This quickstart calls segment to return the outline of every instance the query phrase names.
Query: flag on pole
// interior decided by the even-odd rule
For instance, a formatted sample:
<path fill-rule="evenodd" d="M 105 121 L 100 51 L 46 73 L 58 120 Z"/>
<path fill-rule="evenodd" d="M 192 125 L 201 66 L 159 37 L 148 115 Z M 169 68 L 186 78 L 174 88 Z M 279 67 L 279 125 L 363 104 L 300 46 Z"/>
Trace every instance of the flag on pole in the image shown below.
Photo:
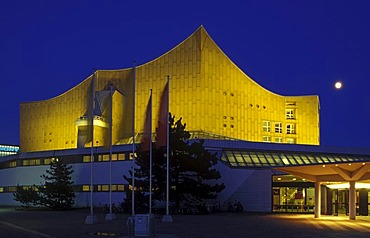
<path fill-rule="evenodd" d="M 151 129 L 152 115 L 152 94 L 150 94 L 150 95 L 146 110 L 144 124 L 144 131 L 143 136 L 141 142 L 143 151 L 149 151 L 150 148 L 152 128 Z"/>
<path fill-rule="evenodd" d="M 166 146 L 167 144 L 167 131 L 168 117 L 169 111 L 168 109 L 169 105 L 168 101 L 169 95 L 168 82 L 167 82 L 163 90 L 160 100 L 160 104 L 158 118 L 157 136 L 156 143 L 158 147 Z"/>
<path fill-rule="evenodd" d="M 136 62 L 134 61 L 133 67 L 132 96 L 132 194 L 131 192 L 132 205 L 131 210 L 132 208 L 132 216 L 136 215 L 135 214 L 135 162 L 136 164 L 135 159 L 135 103 L 136 83 Z"/>
<path fill-rule="evenodd" d="M 166 147 L 166 215 L 163 216 L 162 221 L 165 222 L 173 222 L 172 216 L 169 213 L 169 198 L 170 176 L 169 171 L 170 173 L 170 163 L 169 165 L 170 159 L 170 134 L 169 129 L 170 131 L 169 124 L 169 88 L 170 78 L 171 77 L 167 76 L 167 82 L 166 86 L 164 90 L 164 95 L 162 95 L 161 102 L 161 107 L 163 106 L 165 113 L 161 111 L 161 117 L 162 117 L 160 121 L 162 123 L 158 124 L 164 127 L 164 128 L 165 129 L 159 128 L 162 130 L 157 132 L 161 132 L 158 136 L 159 141 L 159 145 L 162 145 L 162 143 L 165 143 Z M 164 126 L 162 124 L 164 121 Z M 165 133 L 163 133 L 164 130 Z"/>
<path fill-rule="evenodd" d="M 97 219 L 93 211 L 93 172 L 94 152 L 94 127 L 95 101 L 95 87 L 94 83 L 95 79 L 95 68 L 94 70 L 91 82 L 91 107 L 89 113 L 90 119 L 89 117 L 90 124 L 89 128 L 91 135 L 90 133 L 91 139 L 91 149 L 90 170 L 90 215 L 87 216 L 85 220 L 85 224 L 92 224 L 96 223 Z"/>
<path fill-rule="evenodd" d="M 110 85 L 110 91 L 106 90 L 98 92 L 96 97 L 97 99 L 96 108 L 100 111 L 96 112 L 97 115 L 101 115 L 102 117 L 107 119 L 108 124 L 106 125 L 108 126 L 105 130 L 103 146 L 103 150 L 110 150 L 110 149 L 112 145 L 112 123 L 112 116 L 113 98 L 113 94 L 114 90 L 113 89 L 113 85 Z"/>

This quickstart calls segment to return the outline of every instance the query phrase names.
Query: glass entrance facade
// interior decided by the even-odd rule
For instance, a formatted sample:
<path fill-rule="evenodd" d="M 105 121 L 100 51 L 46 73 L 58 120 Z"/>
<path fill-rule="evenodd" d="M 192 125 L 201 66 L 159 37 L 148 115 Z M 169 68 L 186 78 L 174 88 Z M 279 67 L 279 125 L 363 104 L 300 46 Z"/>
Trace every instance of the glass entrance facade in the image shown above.
<path fill-rule="evenodd" d="M 314 183 L 305 181 L 306 180 L 290 175 L 274 175 L 272 185 L 272 212 L 297 213 L 314 213 Z"/>
<path fill-rule="evenodd" d="M 304 179 L 290 175 L 274 175 L 272 178 L 272 212 L 291 213 L 314 213 L 315 201 L 315 187 L 313 182 L 309 182 Z M 335 185 L 330 183 L 321 185 L 321 213 L 327 215 L 349 215 L 349 191 L 346 185 L 348 183 L 335 183 Z M 356 216 L 368 216 L 370 209 L 370 188 L 367 186 L 364 187 L 364 183 L 358 183 L 356 186 Z"/>
<path fill-rule="evenodd" d="M 332 202 L 328 201 L 330 207 L 331 204 L 332 206 L 332 210 L 333 211 L 328 214 L 339 215 L 348 215 L 349 211 L 349 206 L 348 208 L 349 200 L 349 193 L 348 189 L 329 189 L 332 195 Z M 369 201 L 370 197 L 370 193 L 369 189 L 362 188 L 360 189 L 356 189 L 356 215 L 367 216 L 369 215 L 370 205 Z"/>

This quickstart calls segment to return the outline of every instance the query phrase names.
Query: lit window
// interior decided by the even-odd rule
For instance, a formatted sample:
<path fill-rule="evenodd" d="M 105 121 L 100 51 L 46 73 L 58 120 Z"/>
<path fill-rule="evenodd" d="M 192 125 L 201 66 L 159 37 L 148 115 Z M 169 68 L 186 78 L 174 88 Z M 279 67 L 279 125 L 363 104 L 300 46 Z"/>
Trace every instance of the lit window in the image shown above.
<path fill-rule="evenodd" d="M 0 187 L 0 193 L 4 192 L 4 188 L 2 187 Z"/>
<path fill-rule="evenodd" d="M 133 186 L 129 185 L 129 190 L 132 191 L 132 187 Z M 137 187 L 135 187 L 134 190 L 137 191 Z"/>
<path fill-rule="evenodd" d="M 36 165 L 40 165 L 40 159 L 32 159 L 30 160 L 29 161 L 29 165 L 32 166 Z"/>
<path fill-rule="evenodd" d="M 293 138 L 287 138 L 286 141 L 286 143 L 291 144 L 295 144 L 295 139 Z"/>
<path fill-rule="evenodd" d="M 103 161 L 103 155 L 98 155 L 98 160 L 99 162 Z"/>
<path fill-rule="evenodd" d="M 281 137 L 275 137 L 275 143 L 282 143 L 283 141 Z"/>
<path fill-rule="evenodd" d="M 286 131 L 287 134 L 296 134 L 295 124 L 287 124 Z"/>
<path fill-rule="evenodd" d="M 137 157 L 136 152 L 135 154 L 131 153 L 129 155 L 129 159 L 132 160 L 133 159 L 133 155 L 134 155 L 136 159 Z"/>
<path fill-rule="evenodd" d="M 125 160 L 125 154 L 118 154 L 118 160 L 123 161 L 121 160 Z"/>
<path fill-rule="evenodd" d="M 124 191 L 124 185 L 117 185 L 117 190 L 120 191 Z"/>
<path fill-rule="evenodd" d="M 88 156 L 83 156 L 83 161 L 84 163 L 91 162 L 91 156 L 90 155 Z"/>
<path fill-rule="evenodd" d="M 82 187 L 82 191 L 90 191 L 90 186 L 88 185 L 83 185 Z"/>
<path fill-rule="evenodd" d="M 290 120 L 295 119 L 295 109 L 286 109 L 286 119 Z"/>
<path fill-rule="evenodd" d="M 109 185 L 102 185 L 101 190 L 104 191 L 109 191 Z"/>
<path fill-rule="evenodd" d="M 271 125 L 270 121 L 263 121 L 263 132 L 270 132 L 270 123 Z"/>
<path fill-rule="evenodd" d="M 263 136 L 263 142 L 271 142 L 271 137 L 269 136 Z"/>
<path fill-rule="evenodd" d="M 282 133 L 282 123 L 280 122 L 276 122 L 275 125 L 275 133 Z"/>
<path fill-rule="evenodd" d="M 103 161 L 109 161 L 109 154 L 104 154 L 103 157 Z"/>

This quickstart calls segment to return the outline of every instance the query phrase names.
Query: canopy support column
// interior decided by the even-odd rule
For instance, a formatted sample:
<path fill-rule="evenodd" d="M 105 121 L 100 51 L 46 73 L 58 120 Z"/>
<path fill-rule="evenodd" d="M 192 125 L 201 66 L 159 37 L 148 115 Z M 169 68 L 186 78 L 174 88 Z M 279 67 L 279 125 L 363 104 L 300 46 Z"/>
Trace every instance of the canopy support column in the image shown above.
<path fill-rule="evenodd" d="M 349 184 L 349 219 L 351 220 L 355 220 L 356 218 L 356 194 L 355 185 L 355 181 L 350 181 Z"/>
<path fill-rule="evenodd" d="M 321 214 L 321 182 L 315 182 L 315 202 L 314 217 L 316 218 L 320 218 Z"/>

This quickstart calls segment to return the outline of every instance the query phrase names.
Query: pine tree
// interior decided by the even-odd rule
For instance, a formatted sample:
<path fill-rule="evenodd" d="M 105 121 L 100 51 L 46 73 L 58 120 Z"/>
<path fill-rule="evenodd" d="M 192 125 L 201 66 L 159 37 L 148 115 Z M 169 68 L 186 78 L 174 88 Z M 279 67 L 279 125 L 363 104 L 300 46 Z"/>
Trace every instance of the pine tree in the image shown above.
<path fill-rule="evenodd" d="M 22 205 L 22 207 L 28 208 L 33 206 L 37 206 L 40 205 L 40 195 L 38 191 L 38 187 L 35 185 L 31 187 L 25 188 L 24 188 L 18 184 L 16 188 L 16 192 L 13 193 L 13 199 L 16 201 L 20 202 Z"/>
<path fill-rule="evenodd" d="M 45 179 L 45 183 L 40 187 L 41 199 L 41 204 L 45 206 L 54 210 L 66 210 L 71 208 L 74 203 L 75 194 L 74 194 L 72 186 L 73 182 L 72 181 L 71 175 L 73 172 L 72 167 L 62 163 L 61 159 L 54 159 L 50 165 L 50 169 L 46 170 L 46 174 L 41 175 L 42 178 Z"/>
<path fill-rule="evenodd" d="M 175 116 L 170 115 L 170 119 L 169 123 L 170 131 L 170 199 L 177 207 L 181 204 L 189 204 L 200 203 L 205 199 L 213 199 L 217 198 L 217 194 L 225 188 L 224 184 L 219 184 L 215 182 L 221 178 L 221 174 L 214 167 L 218 161 L 216 154 L 211 153 L 204 148 L 204 141 L 200 140 L 189 142 L 190 134 L 186 129 L 186 124 L 182 124 L 182 117 L 175 122 Z M 166 147 L 157 147 L 155 143 L 153 145 L 153 175 L 152 179 L 153 193 L 153 200 L 164 201 L 166 196 Z M 140 197 L 146 196 L 146 207 L 149 202 L 148 194 L 149 190 L 149 152 L 143 150 L 140 144 L 137 149 L 137 155 L 136 162 L 138 167 L 135 171 L 135 187 L 139 188 Z M 132 174 L 130 170 L 130 176 L 124 176 L 125 181 L 132 183 Z M 130 191 L 126 191 L 126 198 L 131 198 Z M 126 199 L 124 202 L 127 206 L 131 199 Z"/>

